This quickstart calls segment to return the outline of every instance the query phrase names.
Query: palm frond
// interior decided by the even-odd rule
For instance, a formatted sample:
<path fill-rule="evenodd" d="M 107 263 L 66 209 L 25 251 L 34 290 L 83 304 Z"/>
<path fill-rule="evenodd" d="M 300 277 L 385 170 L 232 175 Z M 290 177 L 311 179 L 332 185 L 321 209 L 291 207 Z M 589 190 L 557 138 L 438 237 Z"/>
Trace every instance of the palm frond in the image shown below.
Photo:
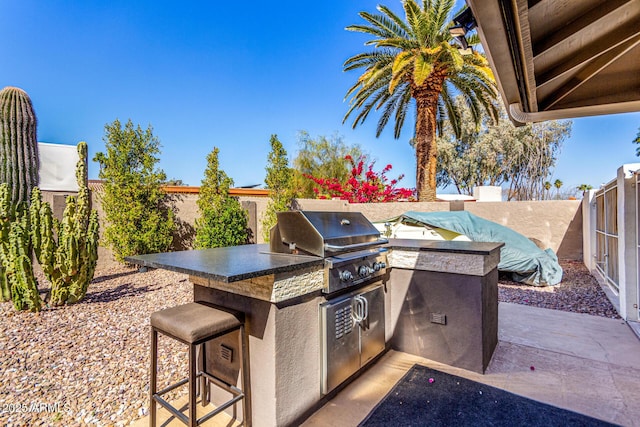
<path fill-rule="evenodd" d="M 424 82 L 430 75 L 434 68 L 433 62 L 429 60 L 429 58 L 422 54 L 419 54 L 414 57 L 413 72 L 413 79 L 414 83 L 418 86 L 422 86 Z"/>
<path fill-rule="evenodd" d="M 352 128 L 354 128 L 358 125 L 364 123 L 364 122 L 371 111 L 379 109 L 380 105 L 384 105 L 389 102 L 392 95 L 388 93 L 388 91 L 382 88 L 374 93 L 376 94 L 364 100 L 369 100 L 364 106 L 360 108 L 360 112 L 355 118 L 353 123 Z"/>
<path fill-rule="evenodd" d="M 385 14 L 388 18 L 392 20 L 395 25 L 396 25 L 398 30 L 396 32 L 399 37 L 401 35 L 408 39 L 411 31 L 405 22 L 388 8 L 388 7 L 383 5 L 379 5 L 378 10 Z"/>
<path fill-rule="evenodd" d="M 457 107 L 455 100 L 451 95 L 449 91 L 448 84 L 444 84 L 440 99 L 441 100 L 446 111 L 446 115 L 449 123 L 457 138 L 461 133 L 461 113 Z"/>
<path fill-rule="evenodd" d="M 374 51 L 355 55 L 345 61 L 344 66 L 344 71 L 348 71 L 353 69 L 365 67 L 367 68 L 374 65 L 378 63 L 383 63 L 392 62 L 396 55 L 391 53 L 390 51 Z"/>
<path fill-rule="evenodd" d="M 466 36 L 467 44 L 470 46 L 475 46 L 481 43 L 481 42 L 480 38 L 478 34 L 474 32 L 475 33 L 470 34 Z"/>
<path fill-rule="evenodd" d="M 411 34 L 419 40 L 420 40 L 419 36 L 415 31 L 420 28 L 420 17 L 422 13 L 420 7 L 416 4 L 415 0 L 405 0 L 403 3 L 404 10 L 406 19 L 408 24 L 411 29 Z"/>
<path fill-rule="evenodd" d="M 439 32 L 445 30 L 449 23 L 450 22 L 448 18 L 455 4 L 455 0 L 437 0 L 433 8 L 434 12 L 434 22 L 437 27 Z"/>
<path fill-rule="evenodd" d="M 419 46 L 414 40 L 410 40 L 399 38 L 386 38 L 388 39 L 375 40 L 375 45 L 379 47 L 389 48 L 393 48 L 401 50 L 410 50 Z M 368 42 L 364 44 L 369 44 Z"/>
<path fill-rule="evenodd" d="M 387 89 L 388 85 L 388 80 L 381 80 L 367 86 L 358 83 L 349 90 L 352 94 L 357 88 L 358 90 L 352 97 L 350 101 L 351 106 L 344 118 L 343 123 L 347 120 L 353 111 L 357 109 L 361 109 L 361 112 L 354 121 L 354 127 L 358 124 L 363 122 L 373 107 L 378 103 L 384 103 L 389 96 L 390 96 Z"/>
<path fill-rule="evenodd" d="M 376 137 L 379 137 L 382 132 L 386 126 L 389 120 L 399 107 L 400 102 L 403 98 L 403 93 L 399 90 L 392 94 L 389 100 L 385 103 L 379 120 L 377 125 L 376 132 Z"/>
<path fill-rule="evenodd" d="M 373 27 L 365 26 L 350 26 L 353 27 L 360 27 L 370 29 L 375 28 L 379 36 L 388 38 L 401 37 L 405 36 L 405 31 L 397 26 L 394 20 L 385 15 L 379 14 L 371 14 L 367 12 L 361 12 L 360 15 L 363 19 L 373 25 Z M 356 31 L 361 31 L 360 29 L 356 29 Z"/>
<path fill-rule="evenodd" d="M 407 111 L 411 102 L 412 97 L 411 92 L 408 87 L 405 89 L 403 89 L 403 97 L 396 110 L 395 122 L 394 131 L 394 138 L 399 139 L 405 120 Z"/>
<path fill-rule="evenodd" d="M 403 80 L 404 80 L 413 62 L 413 54 L 410 52 L 404 51 L 397 55 L 393 63 L 392 68 L 392 76 L 391 80 L 389 84 L 389 92 L 393 93 L 396 86 Z"/>

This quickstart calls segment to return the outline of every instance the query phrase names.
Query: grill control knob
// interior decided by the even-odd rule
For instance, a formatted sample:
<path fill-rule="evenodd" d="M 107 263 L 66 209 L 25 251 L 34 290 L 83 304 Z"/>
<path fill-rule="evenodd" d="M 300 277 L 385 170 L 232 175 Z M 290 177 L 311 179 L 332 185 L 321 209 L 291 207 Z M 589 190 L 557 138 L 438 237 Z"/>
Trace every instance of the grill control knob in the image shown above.
<path fill-rule="evenodd" d="M 373 271 L 374 270 L 367 266 L 360 266 L 358 270 L 358 274 L 362 277 L 364 277 L 371 274 Z"/>
<path fill-rule="evenodd" d="M 374 272 L 375 271 L 379 271 L 385 268 L 386 267 L 386 263 L 382 262 L 375 262 L 373 265 Z"/>
<path fill-rule="evenodd" d="M 339 277 L 341 281 L 352 281 L 353 279 L 353 275 L 350 271 L 346 270 L 339 272 Z"/>

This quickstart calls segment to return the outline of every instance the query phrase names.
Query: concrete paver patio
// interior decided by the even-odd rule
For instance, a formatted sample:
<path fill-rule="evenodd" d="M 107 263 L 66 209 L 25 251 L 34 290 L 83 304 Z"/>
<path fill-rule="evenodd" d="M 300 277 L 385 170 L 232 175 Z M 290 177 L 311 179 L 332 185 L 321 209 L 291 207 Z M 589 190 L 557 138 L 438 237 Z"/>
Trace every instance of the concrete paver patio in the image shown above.
<path fill-rule="evenodd" d="M 355 426 L 366 416 L 413 364 L 417 363 L 506 390 L 530 398 L 625 426 L 640 426 L 640 341 L 624 321 L 600 317 L 507 303 L 499 303 L 499 343 L 485 375 L 452 367 L 404 353 L 390 351 L 382 359 L 307 420 L 303 425 L 309 427 L 332 425 Z"/>

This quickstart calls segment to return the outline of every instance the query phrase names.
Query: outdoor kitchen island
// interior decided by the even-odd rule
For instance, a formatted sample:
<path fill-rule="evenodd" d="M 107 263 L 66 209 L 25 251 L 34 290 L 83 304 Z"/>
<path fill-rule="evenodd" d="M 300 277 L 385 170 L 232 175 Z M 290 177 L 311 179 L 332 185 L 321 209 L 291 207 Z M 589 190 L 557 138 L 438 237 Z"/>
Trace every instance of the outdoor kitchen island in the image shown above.
<path fill-rule="evenodd" d="M 283 426 L 297 424 L 316 410 L 342 387 L 338 387 L 326 394 L 322 394 L 321 325 L 320 306 L 328 300 L 323 291 L 325 276 L 325 261 L 322 257 L 273 253 L 267 245 L 248 245 L 233 247 L 144 255 L 127 258 L 130 263 L 186 273 L 194 284 L 194 301 L 205 301 L 244 312 L 249 340 L 252 421 L 254 426 Z M 443 330 L 457 328 L 465 331 L 451 334 L 456 339 L 470 339 L 472 344 L 463 346 L 465 368 L 477 370 L 489 360 L 497 341 L 497 266 L 501 243 L 436 242 L 405 240 L 392 240 L 388 246 L 388 267 L 381 281 L 384 291 L 384 338 L 387 346 L 424 356 L 432 346 L 448 347 L 449 351 L 431 354 L 437 360 L 455 365 L 459 360 L 451 355 L 449 344 L 442 344 Z M 231 349 L 234 354 L 233 339 L 211 344 L 206 350 L 208 362 L 214 360 L 222 368 L 212 369 L 217 375 L 237 381 L 237 366 L 221 356 L 220 348 Z M 419 311 L 416 305 L 428 293 L 429 279 L 437 283 L 437 301 L 449 299 L 455 309 L 441 310 L 439 304 L 433 307 L 441 312 L 429 313 L 429 306 Z M 471 307 L 468 311 L 455 302 L 458 296 Z M 452 285 L 452 293 L 446 296 L 441 288 Z M 437 331 L 430 329 L 433 324 L 441 329 Z M 213 403 L 216 399 L 214 386 Z"/>

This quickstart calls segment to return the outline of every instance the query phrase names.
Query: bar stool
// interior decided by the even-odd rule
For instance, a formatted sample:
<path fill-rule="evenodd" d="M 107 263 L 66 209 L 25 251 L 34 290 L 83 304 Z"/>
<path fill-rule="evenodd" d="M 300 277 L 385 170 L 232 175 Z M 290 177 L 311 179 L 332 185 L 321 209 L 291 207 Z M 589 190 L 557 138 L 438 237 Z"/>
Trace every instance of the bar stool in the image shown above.
<path fill-rule="evenodd" d="M 150 320 L 151 328 L 150 410 L 150 426 L 156 426 L 156 402 L 160 404 L 188 426 L 197 426 L 241 400 L 243 408 L 243 426 L 250 426 L 249 362 L 247 352 L 247 339 L 244 326 L 244 315 L 240 313 L 233 313 L 201 303 L 194 302 L 162 310 L 152 313 Z M 242 391 L 233 384 L 229 384 L 203 371 L 198 372 L 196 349 L 201 346 L 203 360 L 205 355 L 203 343 L 237 330 L 239 333 L 240 362 L 242 375 Z M 189 346 L 189 377 L 184 379 L 157 392 L 157 350 L 158 332 L 177 340 Z M 232 394 L 233 398 L 200 418 L 196 418 L 196 380 L 201 377 L 201 388 L 200 392 L 203 406 L 205 405 L 205 378 L 221 388 Z M 189 413 L 188 417 L 161 397 L 164 394 L 188 382 L 189 396 Z"/>

